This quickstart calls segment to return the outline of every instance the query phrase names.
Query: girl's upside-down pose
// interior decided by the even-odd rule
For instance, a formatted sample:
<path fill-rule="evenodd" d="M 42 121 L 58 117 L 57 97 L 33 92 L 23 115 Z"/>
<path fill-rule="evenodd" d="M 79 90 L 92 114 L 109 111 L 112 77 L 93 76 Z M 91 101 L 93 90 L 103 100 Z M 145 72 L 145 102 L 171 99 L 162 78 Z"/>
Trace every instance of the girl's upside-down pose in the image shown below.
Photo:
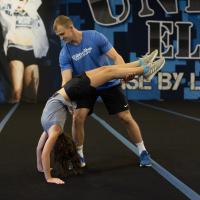
<path fill-rule="evenodd" d="M 129 63 L 117 65 L 107 66 L 100 67 L 86 72 L 81 75 L 77 76 L 73 78 L 69 81 L 58 91 L 48 100 L 42 114 L 41 121 L 44 131 L 41 136 L 38 143 L 37 150 L 37 167 L 38 171 L 43 172 L 48 183 L 64 184 L 64 181 L 58 178 L 53 178 L 51 174 L 50 165 L 50 154 L 54 147 L 54 155 L 55 159 L 61 166 L 65 171 L 69 170 L 69 163 L 72 163 L 74 171 L 78 172 L 81 165 L 81 156 L 77 153 L 78 151 L 75 146 L 71 138 L 67 137 L 63 134 L 63 129 L 66 119 L 66 105 L 69 109 L 69 107 L 75 108 L 75 102 L 79 99 L 84 98 L 85 95 L 91 95 L 95 91 L 97 87 L 112 79 L 121 79 L 133 77 L 136 75 L 143 75 L 146 80 L 151 80 L 154 75 L 164 66 L 165 60 L 163 57 L 152 63 L 152 57 L 148 55 L 136 61 Z"/>

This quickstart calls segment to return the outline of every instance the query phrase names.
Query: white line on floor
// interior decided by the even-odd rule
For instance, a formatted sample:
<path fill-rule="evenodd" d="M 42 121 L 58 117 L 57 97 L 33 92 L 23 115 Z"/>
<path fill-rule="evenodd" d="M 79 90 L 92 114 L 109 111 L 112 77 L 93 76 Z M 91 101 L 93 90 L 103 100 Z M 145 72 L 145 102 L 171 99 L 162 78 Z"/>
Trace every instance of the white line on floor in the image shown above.
<path fill-rule="evenodd" d="M 18 103 L 14 105 L 6 115 L 0 123 L 0 132 L 1 132 L 6 124 L 13 114 L 19 105 L 19 103 Z"/>

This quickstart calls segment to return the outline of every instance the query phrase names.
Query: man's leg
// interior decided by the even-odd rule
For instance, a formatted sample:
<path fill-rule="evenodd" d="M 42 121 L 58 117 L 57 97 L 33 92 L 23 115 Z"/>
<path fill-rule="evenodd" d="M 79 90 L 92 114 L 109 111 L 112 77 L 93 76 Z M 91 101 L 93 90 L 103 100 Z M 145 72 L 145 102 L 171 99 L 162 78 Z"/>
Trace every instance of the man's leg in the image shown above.
<path fill-rule="evenodd" d="M 84 139 L 84 127 L 86 119 L 90 110 L 87 108 L 79 108 L 81 109 L 76 109 L 73 114 L 72 129 L 72 133 L 73 141 L 75 142 L 77 150 L 78 155 L 79 153 L 80 159 L 81 167 L 85 167 L 86 163 L 85 163 L 83 151 Z"/>
<path fill-rule="evenodd" d="M 141 134 L 140 129 L 137 123 L 133 118 L 129 110 L 128 109 L 128 102 L 121 88 L 121 85 L 120 85 L 109 88 L 104 91 L 101 91 L 100 95 L 101 95 L 103 101 L 110 115 L 115 115 L 123 122 L 130 137 L 136 144 L 137 145 L 140 157 L 140 166 L 150 166 L 150 158 L 145 148 Z M 146 156 L 144 156 L 143 157 L 144 151 Z"/>
<path fill-rule="evenodd" d="M 116 114 L 117 117 L 123 122 L 126 127 L 126 129 L 130 137 L 135 143 L 139 143 L 142 142 L 143 139 L 142 138 L 140 129 L 136 121 L 133 119 L 129 110 L 125 110 L 127 111 L 123 111 Z"/>
<path fill-rule="evenodd" d="M 74 141 L 77 146 L 82 146 L 84 142 L 84 125 L 89 112 L 89 109 L 87 108 L 79 108 L 81 109 L 76 109 L 73 114 L 72 130 L 72 134 L 73 138 Z"/>
<path fill-rule="evenodd" d="M 129 110 L 128 110 L 116 114 L 117 117 L 123 122 L 125 126 L 129 136 L 135 143 L 138 149 L 138 151 L 140 158 L 140 165 L 141 167 L 146 166 L 151 166 L 150 156 L 148 154 L 144 145 L 144 144 L 141 133 L 140 129 L 137 123 L 133 118 Z"/>
<path fill-rule="evenodd" d="M 74 113 L 73 116 L 72 129 L 72 133 L 73 139 L 76 145 L 78 154 L 79 154 L 81 163 L 81 167 L 84 167 L 86 164 L 84 158 L 83 150 L 84 142 L 84 127 L 87 117 L 92 113 L 94 105 L 98 96 L 96 95 L 98 94 L 94 93 L 89 96 L 85 96 L 85 98 L 81 99 L 76 102 L 77 104 L 77 108 Z"/>

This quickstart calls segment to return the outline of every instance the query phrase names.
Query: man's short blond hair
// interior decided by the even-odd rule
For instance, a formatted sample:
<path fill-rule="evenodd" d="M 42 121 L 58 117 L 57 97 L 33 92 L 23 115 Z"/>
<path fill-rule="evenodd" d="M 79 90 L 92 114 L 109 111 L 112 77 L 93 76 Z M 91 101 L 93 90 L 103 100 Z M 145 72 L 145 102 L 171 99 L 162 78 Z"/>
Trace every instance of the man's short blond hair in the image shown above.
<path fill-rule="evenodd" d="M 72 24 L 73 26 L 73 23 L 69 17 L 62 15 L 59 16 L 55 18 L 57 19 L 54 20 L 53 29 L 55 32 L 57 30 L 57 26 L 60 25 L 66 28 L 69 28 Z"/>

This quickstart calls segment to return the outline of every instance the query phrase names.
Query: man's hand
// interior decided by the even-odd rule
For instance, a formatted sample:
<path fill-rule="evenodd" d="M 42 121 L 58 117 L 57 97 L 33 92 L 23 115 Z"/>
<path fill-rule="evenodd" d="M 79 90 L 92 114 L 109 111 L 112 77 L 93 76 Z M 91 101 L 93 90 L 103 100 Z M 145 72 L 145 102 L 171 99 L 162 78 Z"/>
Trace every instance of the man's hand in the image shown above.
<path fill-rule="evenodd" d="M 72 106 L 68 106 L 68 111 L 71 112 L 69 113 L 73 115 L 74 113 L 75 108 Z"/>
<path fill-rule="evenodd" d="M 135 74 L 133 73 L 129 74 L 128 73 L 124 79 L 123 79 L 125 83 L 126 83 L 131 80 L 135 78 Z"/>
<path fill-rule="evenodd" d="M 77 104 L 75 102 L 71 102 L 71 105 L 66 106 L 68 107 L 68 111 L 73 115 L 76 108 L 77 108 Z"/>

